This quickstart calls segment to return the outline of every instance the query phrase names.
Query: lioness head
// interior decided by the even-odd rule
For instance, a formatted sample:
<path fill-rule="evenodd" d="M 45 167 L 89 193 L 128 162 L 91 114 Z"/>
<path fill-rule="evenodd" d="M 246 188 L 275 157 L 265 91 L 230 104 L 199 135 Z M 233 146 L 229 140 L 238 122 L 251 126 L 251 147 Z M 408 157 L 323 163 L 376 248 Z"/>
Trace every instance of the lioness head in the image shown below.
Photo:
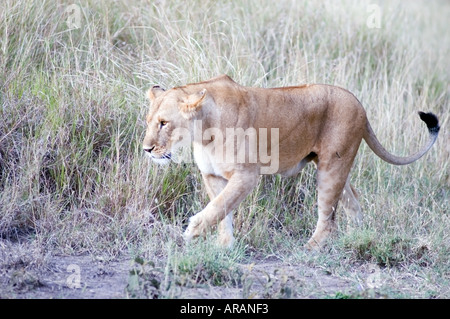
<path fill-rule="evenodd" d="M 158 86 L 154 86 L 147 92 L 147 96 L 151 102 L 151 105 L 146 119 L 147 127 L 146 134 L 143 143 L 143 149 L 154 161 L 160 164 L 168 164 L 172 158 L 173 152 L 185 142 L 186 135 L 189 135 L 189 122 L 199 116 L 202 107 L 206 100 L 207 93 L 205 89 L 191 94 L 181 88 L 176 88 L 166 91 Z"/>

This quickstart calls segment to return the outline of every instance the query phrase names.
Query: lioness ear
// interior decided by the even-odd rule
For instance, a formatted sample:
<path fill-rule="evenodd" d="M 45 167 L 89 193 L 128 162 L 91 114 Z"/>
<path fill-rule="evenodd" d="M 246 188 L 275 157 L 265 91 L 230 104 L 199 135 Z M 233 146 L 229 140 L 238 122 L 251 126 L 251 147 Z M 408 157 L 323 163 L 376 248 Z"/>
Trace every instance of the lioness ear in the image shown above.
<path fill-rule="evenodd" d="M 190 95 L 181 103 L 180 107 L 181 115 L 187 119 L 192 119 L 197 113 L 201 108 L 205 100 L 207 93 L 207 91 L 208 90 L 204 89 L 196 93 Z"/>
<path fill-rule="evenodd" d="M 157 85 L 155 86 L 154 86 L 150 89 L 147 92 L 147 96 L 150 101 L 154 101 L 157 97 L 165 91 L 165 89 L 161 88 L 161 87 Z"/>

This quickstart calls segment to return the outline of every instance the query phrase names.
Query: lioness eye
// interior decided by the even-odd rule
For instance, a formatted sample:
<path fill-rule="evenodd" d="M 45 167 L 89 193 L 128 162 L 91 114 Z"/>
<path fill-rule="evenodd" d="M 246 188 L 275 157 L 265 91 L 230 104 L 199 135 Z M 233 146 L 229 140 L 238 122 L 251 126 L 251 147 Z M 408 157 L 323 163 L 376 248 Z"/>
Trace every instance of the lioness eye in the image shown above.
<path fill-rule="evenodd" d="M 166 125 L 167 123 L 167 121 L 160 121 L 160 127 L 162 127 Z"/>

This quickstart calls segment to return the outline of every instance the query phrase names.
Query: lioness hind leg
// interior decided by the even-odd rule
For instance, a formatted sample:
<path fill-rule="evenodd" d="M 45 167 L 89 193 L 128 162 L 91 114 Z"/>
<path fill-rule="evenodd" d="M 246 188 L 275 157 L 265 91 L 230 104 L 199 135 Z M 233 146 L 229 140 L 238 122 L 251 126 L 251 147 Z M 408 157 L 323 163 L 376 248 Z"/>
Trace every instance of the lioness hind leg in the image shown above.
<path fill-rule="evenodd" d="M 342 194 L 347 178 L 350 169 L 344 165 L 328 165 L 319 160 L 317 175 L 318 205 L 318 219 L 315 231 L 310 239 L 305 246 L 308 249 L 318 250 L 324 245 L 326 240 L 336 227 L 335 222 L 335 214 L 338 202 Z"/>
<path fill-rule="evenodd" d="M 348 177 L 342 193 L 341 200 L 342 203 L 347 216 L 347 225 L 348 230 L 351 230 L 353 226 L 357 226 L 361 225 L 363 218 L 361 207 L 358 201 L 356 192 L 350 183 L 350 177 Z"/>

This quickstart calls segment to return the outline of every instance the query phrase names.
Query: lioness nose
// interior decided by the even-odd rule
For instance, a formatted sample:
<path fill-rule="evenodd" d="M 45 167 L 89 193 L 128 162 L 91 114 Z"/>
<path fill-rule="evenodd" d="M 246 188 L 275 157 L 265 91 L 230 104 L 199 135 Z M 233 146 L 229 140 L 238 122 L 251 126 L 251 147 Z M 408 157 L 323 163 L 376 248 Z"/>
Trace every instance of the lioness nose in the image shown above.
<path fill-rule="evenodd" d="M 154 145 L 153 147 L 149 148 L 148 147 L 144 147 L 144 151 L 149 152 L 147 153 L 151 153 L 155 147 Z"/>

